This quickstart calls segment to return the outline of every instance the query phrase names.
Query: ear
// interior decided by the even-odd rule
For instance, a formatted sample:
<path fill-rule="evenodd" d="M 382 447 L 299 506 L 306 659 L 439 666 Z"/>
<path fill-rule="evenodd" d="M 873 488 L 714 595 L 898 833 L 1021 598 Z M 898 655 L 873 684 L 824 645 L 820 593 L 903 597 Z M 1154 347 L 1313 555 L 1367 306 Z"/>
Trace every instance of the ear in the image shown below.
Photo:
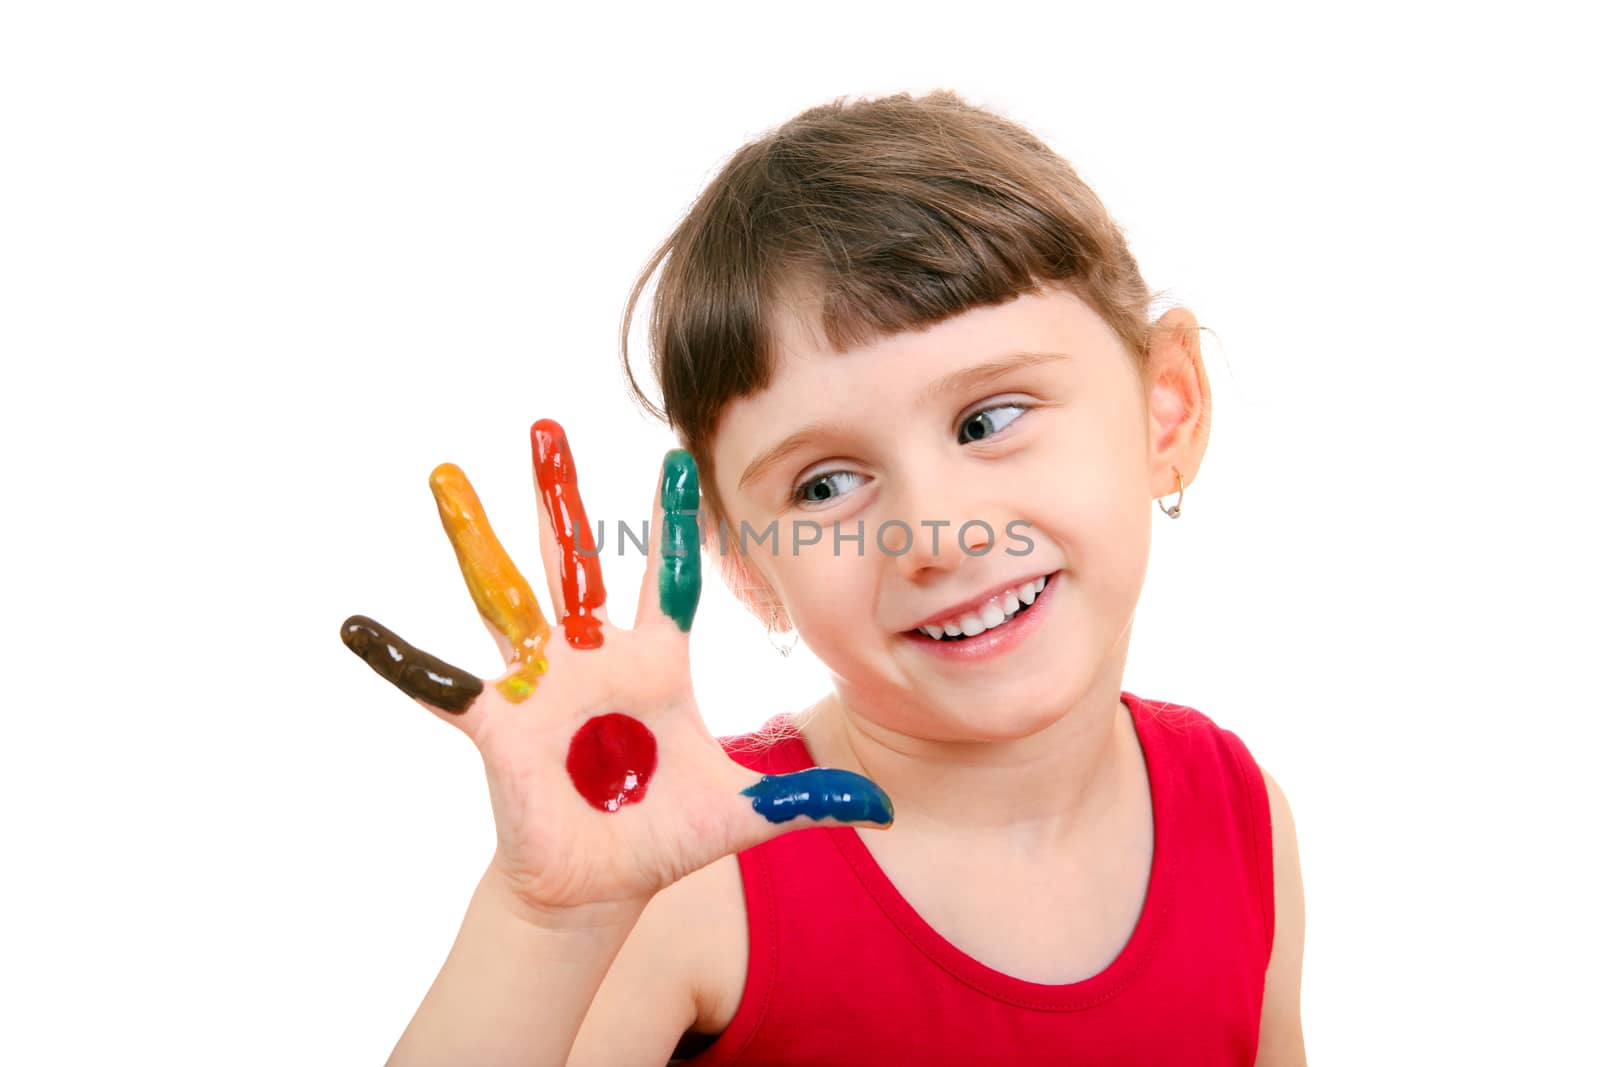
<path fill-rule="evenodd" d="M 1184 489 L 1194 484 L 1208 441 L 1212 412 L 1211 393 L 1201 354 L 1198 322 L 1190 310 L 1180 307 L 1169 309 L 1152 327 L 1147 377 L 1148 387 L 1150 482 L 1152 497 L 1164 497 L 1179 491 L 1173 468 L 1181 474 Z"/>

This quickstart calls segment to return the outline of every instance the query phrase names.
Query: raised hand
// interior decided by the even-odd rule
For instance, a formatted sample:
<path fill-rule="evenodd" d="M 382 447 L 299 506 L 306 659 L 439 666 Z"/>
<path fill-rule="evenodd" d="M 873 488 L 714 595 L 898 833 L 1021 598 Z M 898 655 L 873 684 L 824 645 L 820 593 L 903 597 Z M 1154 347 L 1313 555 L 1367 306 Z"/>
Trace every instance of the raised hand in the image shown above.
<path fill-rule="evenodd" d="M 892 825 L 892 804 L 876 783 L 847 771 L 819 767 L 775 777 L 759 775 L 729 758 L 701 720 L 690 684 L 687 638 L 700 593 L 698 476 L 693 458 L 680 448 L 665 455 L 650 520 L 651 550 L 633 630 L 618 629 L 606 620 L 604 582 L 586 517 L 565 432 L 553 420 L 540 420 L 531 431 L 540 507 L 541 556 L 558 625 L 550 627 L 527 583 L 496 538 L 470 484 L 457 467 L 442 464 L 429 479 L 439 511 L 474 602 L 500 648 L 508 670 L 490 683 L 411 646 L 369 617 L 352 616 L 340 635 L 375 671 L 472 739 L 483 757 L 497 830 L 496 866 L 520 901 L 544 917 L 634 905 L 703 865 L 791 830 L 830 824 Z"/>

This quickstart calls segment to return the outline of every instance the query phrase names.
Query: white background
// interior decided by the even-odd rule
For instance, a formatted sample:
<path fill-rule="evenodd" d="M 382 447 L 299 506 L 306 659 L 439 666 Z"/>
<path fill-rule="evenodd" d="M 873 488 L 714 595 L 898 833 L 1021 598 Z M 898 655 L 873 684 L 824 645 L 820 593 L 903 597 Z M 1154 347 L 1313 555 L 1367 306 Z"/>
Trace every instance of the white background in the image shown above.
<path fill-rule="evenodd" d="M 1596 360 L 1592 37 L 1547 6 L 1519 3 L 1492 17 L 1459 5 L 1196 10 L 1200 5 L 749 5 L 548 15 L 521 4 L 8 4 L 0 29 L 0 349 L 3 353 L 5 695 L 0 1058 L 9 1063 L 381 1063 L 440 966 L 493 841 L 481 764 L 468 742 L 370 673 L 336 638 L 343 617 L 362 611 L 469 670 L 494 674 L 498 659 L 467 599 L 425 483 L 441 460 L 468 471 L 506 543 L 538 582 L 528 424 L 552 415 L 569 430 L 591 515 L 643 515 L 669 434 L 630 405 L 617 363 L 619 317 L 633 275 L 730 152 L 803 108 L 832 98 L 946 86 L 1031 126 L 1077 166 L 1125 228 L 1149 280 L 1199 315 L 1217 408 L 1213 443 L 1176 523 L 1155 512 L 1155 543 L 1124 688 L 1201 709 L 1240 735 L 1285 789 L 1297 816 L 1308 905 L 1303 1014 L 1312 1063 L 1532 1063 L 1588 1054 L 1594 986 L 1592 767 Z M 785 661 L 715 580 L 696 620 L 694 678 L 713 732 L 734 734 L 810 702 L 828 682 L 804 650 Z M 606 567 L 617 622 L 630 616 L 643 559 L 632 553 Z"/>

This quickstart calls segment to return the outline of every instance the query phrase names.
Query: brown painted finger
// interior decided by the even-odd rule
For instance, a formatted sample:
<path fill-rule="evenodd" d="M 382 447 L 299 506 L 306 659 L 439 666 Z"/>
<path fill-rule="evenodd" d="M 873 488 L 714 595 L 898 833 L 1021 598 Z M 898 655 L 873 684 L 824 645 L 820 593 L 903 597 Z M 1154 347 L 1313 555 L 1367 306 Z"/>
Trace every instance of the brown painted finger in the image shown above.
<path fill-rule="evenodd" d="M 429 479 L 444 529 L 456 554 L 458 564 L 479 613 L 490 626 L 505 639 L 508 665 L 514 668 L 498 685 L 504 695 L 513 700 L 526 698 L 547 666 L 543 651 L 551 630 L 530 586 L 497 539 L 477 495 L 464 473 L 456 465 L 445 463 L 434 469 Z"/>
<path fill-rule="evenodd" d="M 605 593 L 598 551 L 579 492 L 574 462 L 564 429 L 552 419 L 542 419 L 533 424 L 530 432 L 536 476 L 546 519 L 557 542 L 561 625 L 571 647 L 582 649 L 599 648 L 603 643 L 602 627 Z"/>
<path fill-rule="evenodd" d="M 477 676 L 449 664 L 411 645 L 377 622 L 363 615 L 354 615 L 345 621 L 341 630 L 341 639 L 350 650 L 360 657 L 377 673 L 408 695 L 438 709 L 455 714 L 464 713 L 482 692 L 484 683 Z"/>

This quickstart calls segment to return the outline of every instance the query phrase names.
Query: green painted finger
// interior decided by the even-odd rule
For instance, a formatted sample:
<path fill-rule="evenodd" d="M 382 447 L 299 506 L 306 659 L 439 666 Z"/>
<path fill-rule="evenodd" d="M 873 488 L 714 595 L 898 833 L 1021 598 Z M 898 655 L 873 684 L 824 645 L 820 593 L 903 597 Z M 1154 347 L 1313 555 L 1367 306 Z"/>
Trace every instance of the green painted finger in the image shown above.
<path fill-rule="evenodd" d="M 664 525 L 660 541 L 662 556 L 658 582 L 661 612 L 675 621 L 681 631 L 687 632 L 691 626 L 701 591 L 698 515 L 700 495 L 697 467 L 689 451 L 679 448 L 668 451 L 664 459 L 661 498 Z"/>

